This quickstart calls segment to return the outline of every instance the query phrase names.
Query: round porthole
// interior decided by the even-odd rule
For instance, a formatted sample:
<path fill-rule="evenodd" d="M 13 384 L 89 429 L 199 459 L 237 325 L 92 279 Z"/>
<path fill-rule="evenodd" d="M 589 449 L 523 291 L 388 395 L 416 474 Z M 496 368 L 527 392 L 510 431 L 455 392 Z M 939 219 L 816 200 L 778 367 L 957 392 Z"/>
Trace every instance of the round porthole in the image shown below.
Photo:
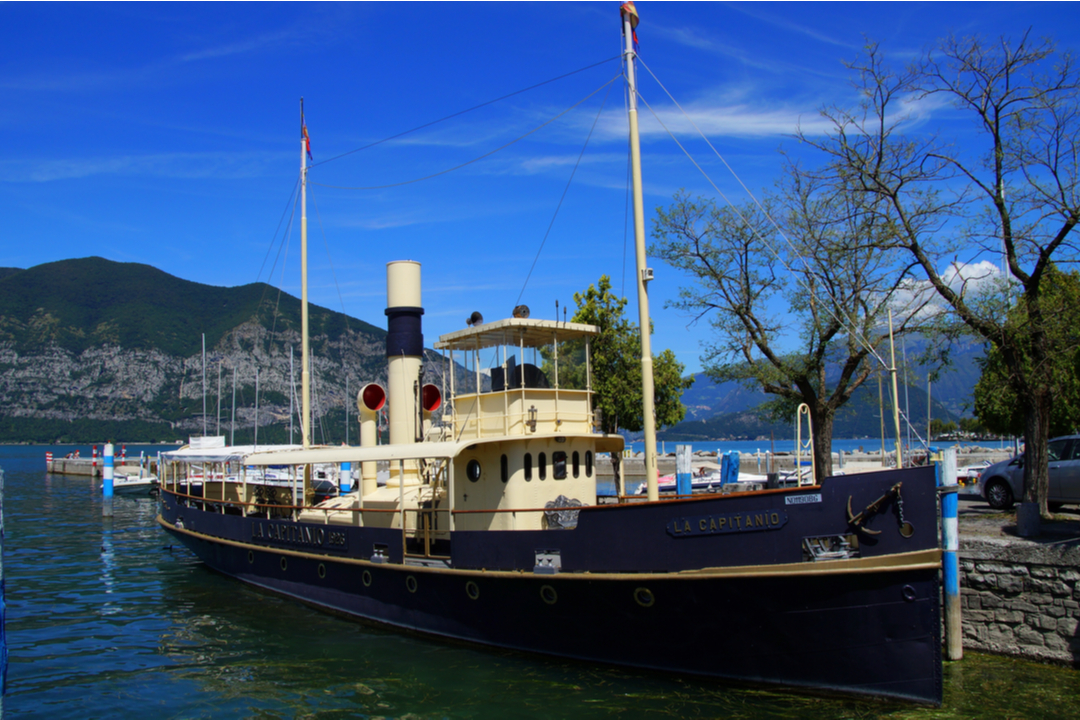
<path fill-rule="evenodd" d="M 249 564 L 253 564 L 254 562 L 254 552 L 249 550 L 247 556 L 247 557 Z"/>
<path fill-rule="evenodd" d="M 633 594 L 635 602 L 639 605 L 647 608 L 653 606 L 655 598 L 652 592 L 646 588 L 636 588 Z"/>
<path fill-rule="evenodd" d="M 902 589 L 902 595 L 904 599 L 909 602 L 915 601 L 917 597 L 917 593 L 914 587 L 910 585 L 905 585 Z"/>
<path fill-rule="evenodd" d="M 372 576 L 369 570 L 364 570 L 362 574 L 362 582 L 365 587 L 370 587 L 372 583 Z"/>
<path fill-rule="evenodd" d="M 466 466 L 466 474 L 469 480 L 476 483 L 480 478 L 481 474 L 481 465 L 479 461 L 475 459 L 471 459 Z"/>
<path fill-rule="evenodd" d="M 480 593 L 478 585 L 473 581 L 468 581 L 466 584 L 466 592 L 469 598 L 474 600 L 478 599 Z"/>
<path fill-rule="evenodd" d="M 416 593 L 418 585 L 415 577 L 410 575 L 406 579 L 406 587 L 410 593 Z"/>
<path fill-rule="evenodd" d="M 324 579 L 326 575 L 326 569 L 324 564 L 320 563 L 318 567 L 318 576 L 320 579 Z"/>
<path fill-rule="evenodd" d="M 544 602 L 550 605 L 554 605 L 557 601 L 557 592 L 551 585 L 543 585 L 540 590 L 540 595 Z"/>
<path fill-rule="evenodd" d="M 280 558 L 280 567 L 282 571 L 286 571 L 287 569 L 288 564 L 287 562 L 287 558 L 283 556 L 283 557 Z"/>

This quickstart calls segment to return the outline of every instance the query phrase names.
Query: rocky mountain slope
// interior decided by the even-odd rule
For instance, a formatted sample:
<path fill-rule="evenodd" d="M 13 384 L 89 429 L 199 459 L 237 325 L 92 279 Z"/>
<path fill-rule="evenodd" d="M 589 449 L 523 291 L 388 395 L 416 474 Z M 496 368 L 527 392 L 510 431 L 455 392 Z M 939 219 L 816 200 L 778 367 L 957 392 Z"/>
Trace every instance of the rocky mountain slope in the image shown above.
<path fill-rule="evenodd" d="M 260 442 L 283 441 L 289 418 L 290 347 L 294 347 L 295 385 L 300 379 L 300 300 L 261 283 L 227 289 L 186 281 L 149 266 L 88 258 L 50 263 L 23 270 L 0 269 L 0 441 L 172 440 L 203 432 L 202 334 L 206 333 L 208 430 L 217 430 L 218 376 L 220 368 L 223 433 L 231 413 L 233 372 L 236 378 L 236 442 L 250 442 L 255 424 L 255 385 L 258 372 Z M 355 394 L 365 382 L 385 381 L 385 330 L 325 308 L 310 306 L 315 440 L 333 442 L 344 440 L 345 403 L 355 419 Z M 438 382 L 439 362 L 425 363 L 428 380 Z M 347 376 L 352 398 L 345 398 Z"/>

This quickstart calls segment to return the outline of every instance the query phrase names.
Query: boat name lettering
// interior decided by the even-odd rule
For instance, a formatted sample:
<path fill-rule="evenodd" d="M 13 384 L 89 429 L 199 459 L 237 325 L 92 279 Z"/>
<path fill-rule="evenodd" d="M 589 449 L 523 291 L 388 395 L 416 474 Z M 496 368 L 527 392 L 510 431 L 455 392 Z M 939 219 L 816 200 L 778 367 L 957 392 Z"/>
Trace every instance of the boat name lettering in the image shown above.
<path fill-rule="evenodd" d="M 792 496 L 787 496 L 785 499 L 785 504 L 790 505 L 794 505 L 820 503 L 822 502 L 822 497 L 820 493 Z"/>
<path fill-rule="evenodd" d="M 674 537 L 682 537 L 773 530 L 783 527 L 788 519 L 786 513 L 774 510 L 757 511 L 689 517 L 674 518 L 666 526 L 667 533 Z"/>
<path fill-rule="evenodd" d="M 286 522 L 253 522 L 252 527 L 251 540 L 262 541 L 271 544 L 279 544 L 338 549 L 347 549 L 347 536 L 344 532 Z"/>

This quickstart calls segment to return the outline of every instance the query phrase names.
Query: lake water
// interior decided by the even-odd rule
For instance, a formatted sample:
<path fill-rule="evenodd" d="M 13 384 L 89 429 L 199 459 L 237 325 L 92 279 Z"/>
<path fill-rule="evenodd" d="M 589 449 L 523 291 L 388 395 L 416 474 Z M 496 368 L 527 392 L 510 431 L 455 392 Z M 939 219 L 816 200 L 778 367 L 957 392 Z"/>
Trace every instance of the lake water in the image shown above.
<path fill-rule="evenodd" d="M 1075 718 L 1080 704 L 1080 673 L 1070 669 L 970 654 L 961 662 L 946 665 L 945 708 L 935 710 L 880 702 L 816 697 L 552 660 L 418 638 L 323 614 L 300 604 L 257 591 L 209 571 L 155 526 L 153 501 L 115 499 L 113 519 L 103 519 L 100 492 L 89 478 L 44 473 L 44 447 L 0 447 L 0 467 L 6 472 L 4 561 L 9 662 L 3 709 L 9 718 L 414 718 L 824 718 Z"/>

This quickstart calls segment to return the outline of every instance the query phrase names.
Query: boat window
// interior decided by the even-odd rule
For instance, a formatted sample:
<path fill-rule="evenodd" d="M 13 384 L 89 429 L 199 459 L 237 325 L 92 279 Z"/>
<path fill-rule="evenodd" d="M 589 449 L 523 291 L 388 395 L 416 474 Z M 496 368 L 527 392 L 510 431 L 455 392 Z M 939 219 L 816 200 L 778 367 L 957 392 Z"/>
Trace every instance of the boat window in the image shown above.
<path fill-rule="evenodd" d="M 538 454 L 538 458 L 539 480 L 545 480 L 547 475 L 546 458 L 546 453 L 542 452 Z"/>
<path fill-rule="evenodd" d="M 564 451 L 555 451 L 552 456 L 553 464 L 553 475 L 554 479 L 559 480 L 567 479 L 567 453 Z"/>
<path fill-rule="evenodd" d="M 531 453 L 526 453 L 524 456 L 524 477 L 526 481 L 532 481 L 532 457 Z"/>
<path fill-rule="evenodd" d="M 481 465 L 479 461 L 475 459 L 473 459 L 468 462 L 466 469 L 466 474 L 469 480 L 476 483 L 480 478 L 481 474 Z"/>
<path fill-rule="evenodd" d="M 574 478 L 579 478 L 580 462 L 580 455 L 578 451 L 574 451 L 572 454 L 572 473 Z"/>
<path fill-rule="evenodd" d="M 592 451 L 586 451 L 585 456 L 585 473 L 586 477 L 592 477 L 593 463 L 593 458 Z"/>
<path fill-rule="evenodd" d="M 508 462 L 508 458 L 506 454 L 501 454 L 501 479 L 503 483 L 508 482 L 509 477 Z"/>

